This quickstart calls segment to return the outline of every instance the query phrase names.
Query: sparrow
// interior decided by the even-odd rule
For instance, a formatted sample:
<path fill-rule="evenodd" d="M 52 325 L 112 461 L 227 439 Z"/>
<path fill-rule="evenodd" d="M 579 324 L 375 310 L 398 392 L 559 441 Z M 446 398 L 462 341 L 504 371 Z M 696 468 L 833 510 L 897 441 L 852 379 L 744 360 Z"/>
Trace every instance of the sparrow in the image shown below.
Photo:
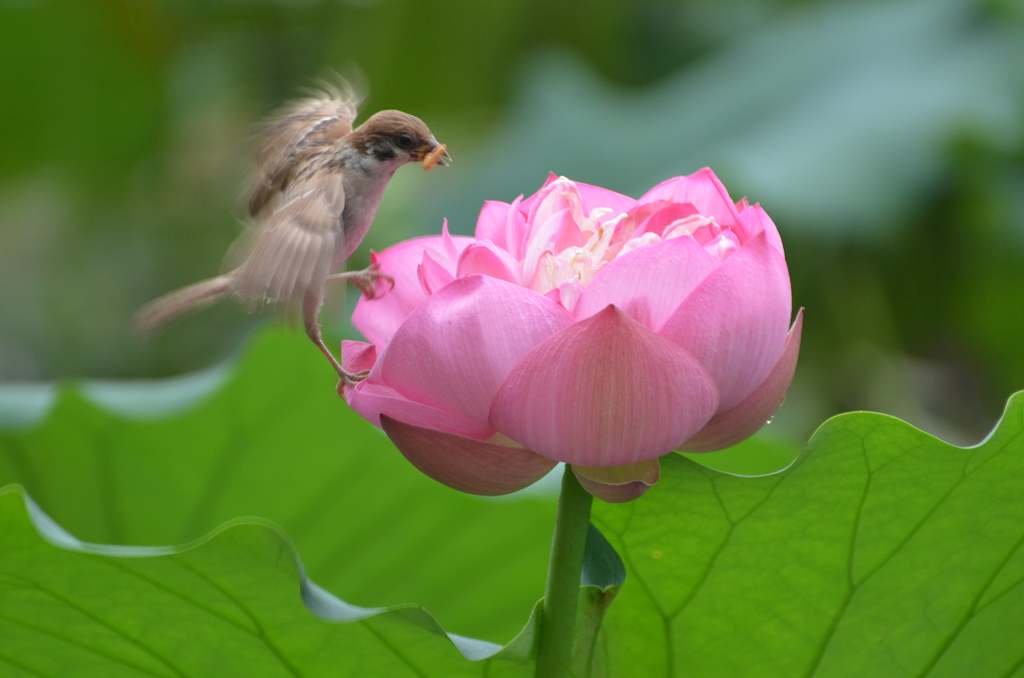
<path fill-rule="evenodd" d="M 451 165 L 451 157 L 419 117 L 397 110 L 380 110 L 353 129 L 360 99 L 349 86 L 325 87 L 283 109 L 263 125 L 257 146 L 256 171 L 248 193 L 249 232 L 240 240 L 241 264 L 228 272 L 172 292 L 144 305 L 134 317 L 137 329 L 148 332 L 185 313 L 204 307 L 224 297 L 233 296 L 250 309 L 266 304 L 301 314 L 306 334 L 328 360 L 345 385 L 356 384 L 367 375 L 348 373 L 322 340 L 319 318 L 328 283 L 348 281 L 357 285 L 367 297 L 376 296 L 377 282 L 382 280 L 394 287 L 394 279 L 381 272 L 375 263 L 361 271 L 343 272 L 343 265 L 361 243 L 372 224 L 387 184 L 399 167 L 418 160 L 428 171 L 434 164 Z"/>

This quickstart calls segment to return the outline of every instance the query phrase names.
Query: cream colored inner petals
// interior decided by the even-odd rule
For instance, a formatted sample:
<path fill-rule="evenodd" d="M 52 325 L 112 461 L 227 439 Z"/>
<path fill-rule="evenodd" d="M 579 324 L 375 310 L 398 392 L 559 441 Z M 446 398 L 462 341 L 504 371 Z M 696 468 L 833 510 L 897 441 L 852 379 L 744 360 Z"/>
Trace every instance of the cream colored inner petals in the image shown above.
<path fill-rule="evenodd" d="M 559 250 L 547 249 L 540 255 L 530 287 L 544 294 L 551 293 L 567 310 L 573 308 L 582 290 L 607 263 L 642 247 L 681 237 L 690 237 L 702 245 L 708 253 L 721 261 L 740 244 L 730 227 L 720 225 L 714 217 L 693 214 L 670 223 L 660 232 L 646 231 L 634 233 L 643 224 L 638 224 L 633 216 L 624 212 L 614 213 L 612 209 L 604 207 L 593 208 L 587 216 L 578 208 L 579 198 L 574 186 L 568 179 L 560 178 L 557 182 L 564 182 L 566 194 L 557 197 L 551 193 L 546 199 L 560 199 L 577 207 L 560 214 L 571 214 L 584 244 L 567 246 Z"/>

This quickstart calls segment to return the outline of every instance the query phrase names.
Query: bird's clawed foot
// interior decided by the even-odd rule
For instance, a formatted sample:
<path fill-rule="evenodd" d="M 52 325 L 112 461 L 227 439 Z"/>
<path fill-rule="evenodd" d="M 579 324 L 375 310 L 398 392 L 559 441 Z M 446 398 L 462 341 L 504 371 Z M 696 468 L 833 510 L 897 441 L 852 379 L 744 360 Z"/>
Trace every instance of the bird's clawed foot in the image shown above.
<path fill-rule="evenodd" d="M 364 380 L 369 376 L 370 372 L 369 370 L 363 370 L 359 372 L 353 373 L 348 372 L 343 369 L 339 373 L 341 380 L 343 386 L 354 386 Z"/>
<path fill-rule="evenodd" d="M 379 264 L 375 262 L 359 273 L 361 277 L 357 277 L 354 282 L 362 292 L 365 298 L 371 300 L 376 299 L 385 295 L 395 288 L 395 281 L 394 277 L 388 274 L 381 272 Z"/>
<path fill-rule="evenodd" d="M 360 271 L 340 273 L 329 276 L 328 280 L 332 282 L 337 281 L 349 281 L 359 288 L 366 299 L 371 300 L 379 298 L 390 292 L 395 287 L 395 279 L 391 275 L 381 272 L 379 263 L 374 261 L 371 265 Z"/>
<path fill-rule="evenodd" d="M 360 383 L 367 378 L 369 374 L 369 370 L 365 370 L 355 373 L 351 373 L 344 370 L 338 372 L 340 379 L 336 387 L 337 394 L 345 399 L 346 393 L 346 389 L 355 387 Z"/>

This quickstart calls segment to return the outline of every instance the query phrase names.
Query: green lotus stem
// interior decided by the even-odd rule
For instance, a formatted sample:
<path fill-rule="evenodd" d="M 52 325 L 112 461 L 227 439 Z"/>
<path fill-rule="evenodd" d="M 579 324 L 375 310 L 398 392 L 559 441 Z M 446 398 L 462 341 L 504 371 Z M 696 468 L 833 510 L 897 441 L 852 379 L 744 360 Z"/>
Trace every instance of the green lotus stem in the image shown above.
<path fill-rule="evenodd" d="M 538 653 L 535 678 L 563 678 L 570 675 L 581 574 L 591 509 L 592 496 L 584 490 L 567 463 L 564 472 L 559 499 L 545 594 L 539 624 Z"/>

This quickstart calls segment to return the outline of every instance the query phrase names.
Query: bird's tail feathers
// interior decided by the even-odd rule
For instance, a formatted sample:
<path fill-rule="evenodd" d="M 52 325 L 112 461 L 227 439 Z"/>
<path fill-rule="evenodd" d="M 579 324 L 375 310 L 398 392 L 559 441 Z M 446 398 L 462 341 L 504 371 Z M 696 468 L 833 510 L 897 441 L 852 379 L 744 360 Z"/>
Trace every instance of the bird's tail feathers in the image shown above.
<path fill-rule="evenodd" d="M 166 294 L 146 304 L 135 314 L 134 325 L 137 331 L 147 333 L 155 330 L 182 315 L 204 308 L 220 299 L 231 291 L 231 276 L 226 274 L 202 281 Z"/>

